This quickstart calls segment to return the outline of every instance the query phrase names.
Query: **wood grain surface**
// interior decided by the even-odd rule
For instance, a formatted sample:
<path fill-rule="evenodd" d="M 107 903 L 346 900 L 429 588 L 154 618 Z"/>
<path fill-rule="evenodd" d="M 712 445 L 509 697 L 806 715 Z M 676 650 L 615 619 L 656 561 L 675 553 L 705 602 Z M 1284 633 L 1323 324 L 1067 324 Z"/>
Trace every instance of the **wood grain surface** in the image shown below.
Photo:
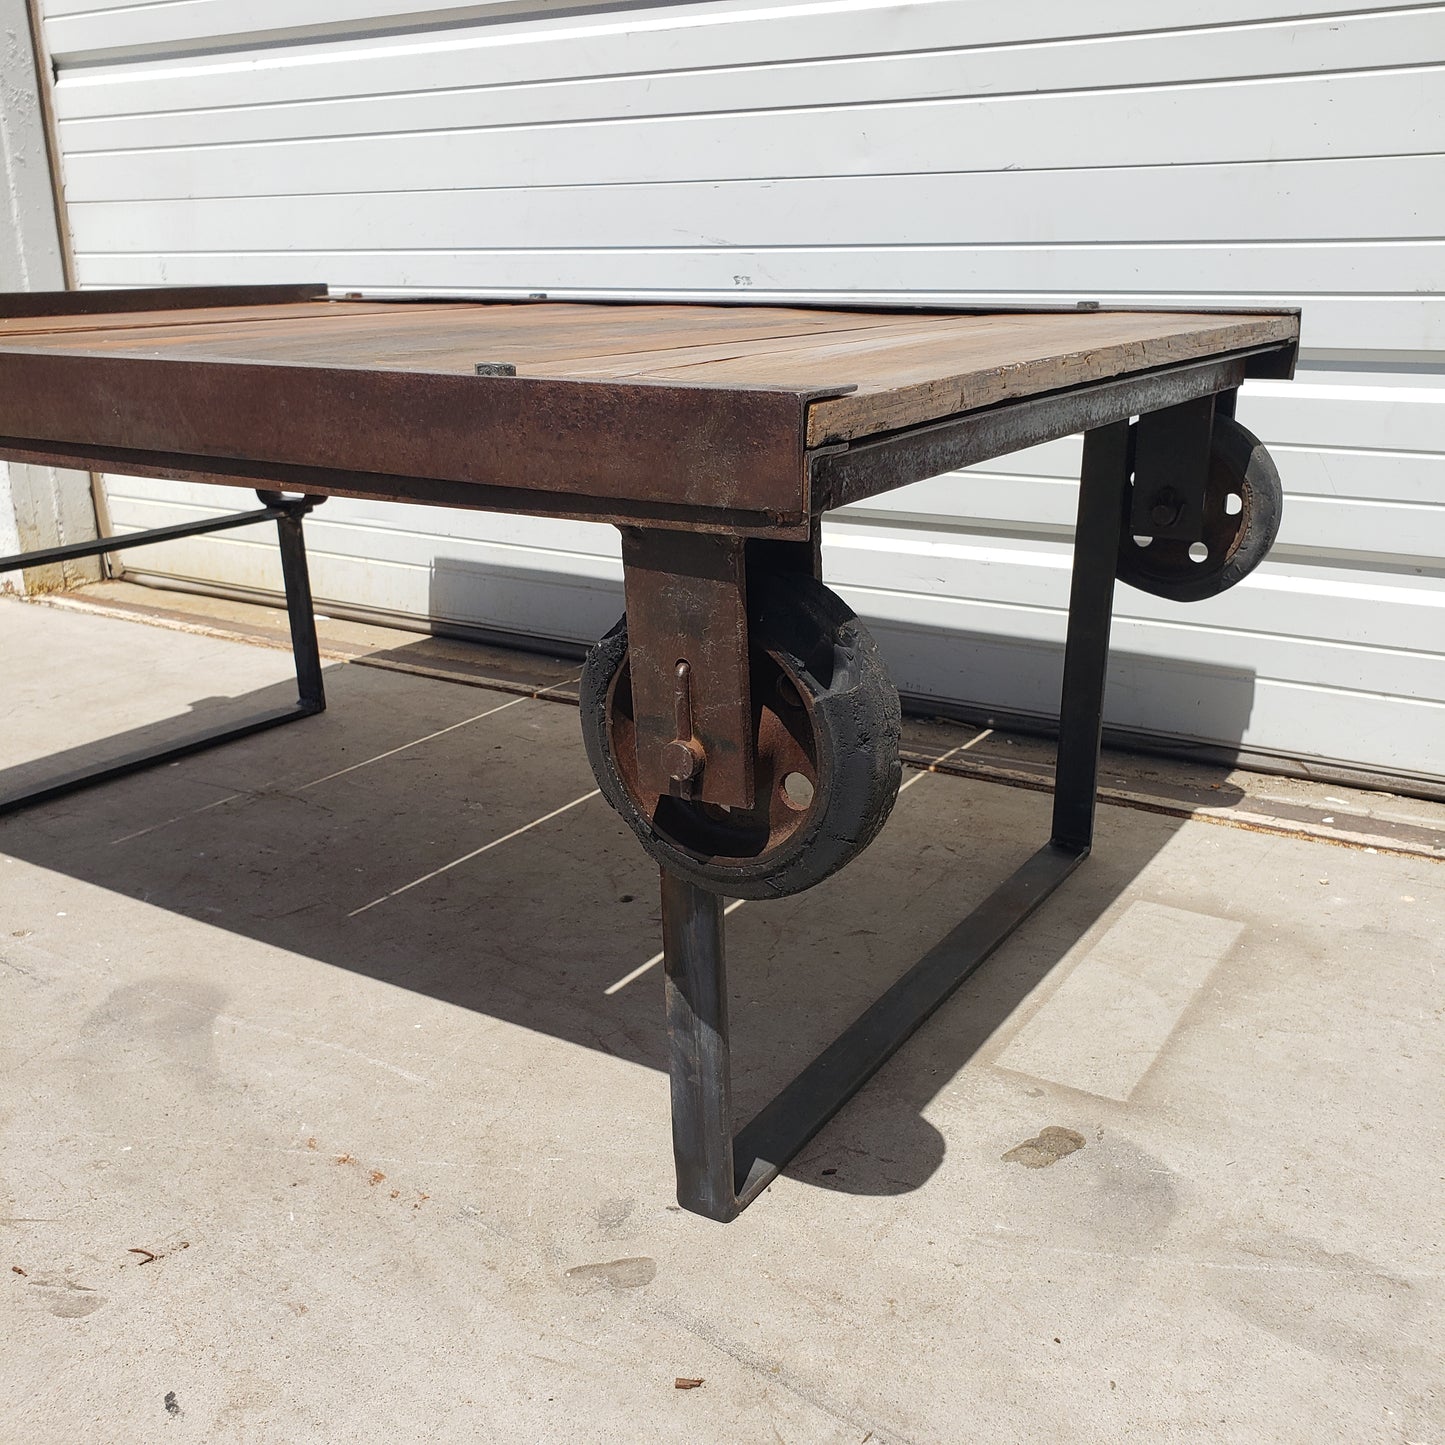
<path fill-rule="evenodd" d="M 0 321 L 0 349 L 467 374 L 480 362 L 512 364 L 520 376 L 563 380 L 649 382 L 740 390 L 752 387 L 834 394 L 810 406 L 806 444 L 816 446 L 899 430 L 1008 400 L 1212 356 L 1291 342 L 1299 333 L 1293 314 L 1146 312 L 988 313 L 841 311 L 763 306 L 621 305 L 574 303 L 332 301 Z"/>

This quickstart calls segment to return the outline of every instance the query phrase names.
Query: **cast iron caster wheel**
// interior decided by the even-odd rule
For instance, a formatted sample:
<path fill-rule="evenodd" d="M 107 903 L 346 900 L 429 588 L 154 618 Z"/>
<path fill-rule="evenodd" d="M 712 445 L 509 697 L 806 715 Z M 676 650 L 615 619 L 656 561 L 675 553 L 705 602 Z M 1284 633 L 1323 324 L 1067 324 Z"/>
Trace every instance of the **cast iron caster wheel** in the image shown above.
<path fill-rule="evenodd" d="M 757 744 L 754 808 L 746 810 L 643 794 L 638 784 L 625 615 L 589 654 L 581 682 L 581 717 L 586 751 L 605 798 L 632 827 L 646 850 L 670 872 L 712 892 L 749 899 L 780 897 L 806 889 L 835 873 L 873 840 L 890 812 L 899 787 L 900 704 L 872 637 L 842 600 L 810 575 L 783 573 L 761 585 L 750 609 L 751 685 Z"/>
<path fill-rule="evenodd" d="M 1125 491 L 1125 534 L 1121 539 L 1116 577 L 1133 587 L 1173 601 L 1194 602 L 1219 594 L 1238 583 L 1262 561 L 1273 545 L 1280 526 L 1283 497 L 1278 471 L 1264 446 L 1232 417 L 1215 417 L 1201 541 L 1193 543 L 1170 539 L 1136 539 L 1128 533 L 1131 496 Z"/>

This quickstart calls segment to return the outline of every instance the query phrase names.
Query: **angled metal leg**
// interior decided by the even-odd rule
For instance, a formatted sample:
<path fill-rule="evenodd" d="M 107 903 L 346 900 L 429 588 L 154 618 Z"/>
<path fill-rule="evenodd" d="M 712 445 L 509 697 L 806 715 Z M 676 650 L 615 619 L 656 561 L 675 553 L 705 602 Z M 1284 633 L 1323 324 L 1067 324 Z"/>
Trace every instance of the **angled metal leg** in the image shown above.
<path fill-rule="evenodd" d="M 302 527 L 305 514 L 325 498 L 287 498 L 277 493 L 261 492 L 262 509 L 208 521 L 135 533 L 0 560 L 0 572 L 64 559 L 122 550 L 134 546 L 231 528 L 274 519 L 277 524 L 299 698 L 294 705 L 269 710 L 238 724 L 204 730 L 178 743 L 128 753 L 110 764 L 73 771 L 32 788 L 0 797 L 0 816 L 229 742 L 321 712 L 326 706 Z"/>
<path fill-rule="evenodd" d="M 1114 585 L 1128 478 L 1128 422 L 1089 431 L 1085 436 L 1062 691 L 1053 816 L 1052 842 L 1087 853 L 1092 841 Z"/>
<path fill-rule="evenodd" d="M 674 1142 L 679 1204 L 720 1223 L 734 1219 L 931 1014 L 954 992 L 1082 861 L 1091 846 L 1114 577 L 1128 476 L 1128 423 L 1124 422 L 1088 432 L 1085 445 L 1062 693 L 1053 826 L 1050 840 L 908 971 L 733 1137 L 723 909 L 720 897 L 663 872 L 661 890 Z"/>
<path fill-rule="evenodd" d="M 276 519 L 288 617 L 298 688 L 297 712 L 303 715 L 319 713 L 325 709 L 325 697 L 314 611 L 303 533 L 303 521 L 306 509 L 281 502 L 284 509 Z"/>

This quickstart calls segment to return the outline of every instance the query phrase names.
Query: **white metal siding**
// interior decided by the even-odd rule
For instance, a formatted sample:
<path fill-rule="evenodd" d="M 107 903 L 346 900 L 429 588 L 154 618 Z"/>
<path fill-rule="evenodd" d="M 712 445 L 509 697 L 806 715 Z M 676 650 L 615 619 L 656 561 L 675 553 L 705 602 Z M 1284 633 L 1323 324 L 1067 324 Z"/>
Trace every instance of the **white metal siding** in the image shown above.
<path fill-rule="evenodd" d="M 87 286 L 324 279 L 339 287 L 399 292 L 971 301 L 1060 300 L 1302 306 L 1305 352 L 1298 382 L 1249 386 L 1239 414 L 1271 443 L 1290 494 L 1275 558 L 1243 586 L 1209 603 L 1179 608 L 1122 588 L 1109 716 L 1122 726 L 1445 777 L 1445 5 L 1383 4 L 1342 12 L 1272 0 L 1062 0 L 691 4 L 611 9 L 394 0 L 45 0 L 80 281 Z M 826 572 L 879 631 L 900 686 L 914 693 L 1048 713 L 1055 699 L 1078 446 L 1070 440 L 906 490 L 839 515 L 826 529 Z M 620 569 L 612 533 L 585 525 L 331 501 L 309 526 L 318 595 L 329 602 L 589 641 L 618 610 Z M 257 588 L 278 583 L 272 548 L 258 533 L 176 543 L 159 563 L 169 574 Z M 231 505 L 213 490 L 112 478 L 109 507 L 122 528 Z"/>

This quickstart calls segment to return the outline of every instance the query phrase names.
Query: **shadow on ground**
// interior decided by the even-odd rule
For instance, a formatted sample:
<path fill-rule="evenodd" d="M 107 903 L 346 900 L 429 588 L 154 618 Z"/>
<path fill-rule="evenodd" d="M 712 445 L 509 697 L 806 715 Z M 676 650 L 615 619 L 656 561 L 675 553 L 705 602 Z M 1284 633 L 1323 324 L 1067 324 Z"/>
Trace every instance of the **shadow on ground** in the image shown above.
<path fill-rule="evenodd" d="M 659 966 L 619 988 L 659 947 L 655 871 L 623 824 L 594 793 L 573 706 L 352 666 L 329 668 L 327 714 L 0 820 L 0 852 L 286 951 L 661 1071 L 666 1067 Z M 736 1106 L 746 1119 L 865 1006 L 1034 851 L 1048 833 L 1049 795 L 968 779 L 914 774 L 881 840 L 842 874 L 797 899 L 742 907 L 729 921 Z M 827 1129 L 785 1172 L 824 1187 L 875 1195 L 916 1189 L 939 1167 L 947 1142 L 923 1115 L 928 1105 L 1167 842 L 1179 820 L 1105 809 L 1102 847 L 851 1104 L 849 1130 Z M 49 757 L 43 770 L 61 772 L 178 734 L 171 722 Z M 295 689 L 286 683 L 233 699 L 208 699 L 184 722 L 207 726 L 290 702 Z M 36 780 L 37 764 L 0 775 L 4 790 Z M 244 977 L 224 982 L 244 999 Z"/>

